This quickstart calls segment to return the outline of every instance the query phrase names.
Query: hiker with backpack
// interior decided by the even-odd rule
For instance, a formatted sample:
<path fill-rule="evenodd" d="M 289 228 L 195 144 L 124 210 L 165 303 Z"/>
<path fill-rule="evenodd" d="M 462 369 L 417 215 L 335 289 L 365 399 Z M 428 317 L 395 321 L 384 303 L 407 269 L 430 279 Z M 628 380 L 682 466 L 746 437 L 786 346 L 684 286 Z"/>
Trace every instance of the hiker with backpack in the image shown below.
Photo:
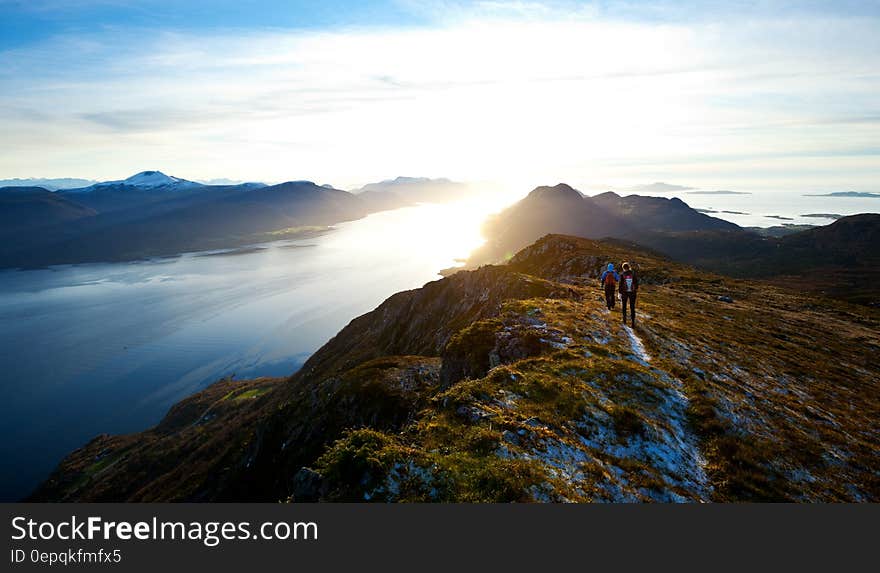
<path fill-rule="evenodd" d="M 620 291 L 624 325 L 626 325 L 627 304 L 630 306 L 631 326 L 635 327 L 635 315 L 636 299 L 638 288 L 638 278 L 628 262 L 624 262 L 622 266 L 622 271 L 620 277 Z"/>
<path fill-rule="evenodd" d="M 604 288 L 606 303 L 608 309 L 613 310 L 615 303 L 617 282 L 619 282 L 620 278 L 617 272 L 615 271 L 613 263 L 609 263 L 606 270 L 602 274 L 600 278 L 600 283 Z"/>

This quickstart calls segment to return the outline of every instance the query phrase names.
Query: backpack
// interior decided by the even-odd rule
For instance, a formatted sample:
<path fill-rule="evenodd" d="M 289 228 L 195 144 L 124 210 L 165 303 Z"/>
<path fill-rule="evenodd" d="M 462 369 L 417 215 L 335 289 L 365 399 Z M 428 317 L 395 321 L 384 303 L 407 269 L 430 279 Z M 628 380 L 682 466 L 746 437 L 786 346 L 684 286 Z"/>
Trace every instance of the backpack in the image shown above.
<path fill-rule="evenodd" d="M 613 273 L 611 272 L 607 272 L 607 273 L 604 280 L 604 286 L 607 287 L 615 287 L 616 285 L 616 281 Z"/>
<path fill-rule="evenodd" d="M 622 276 L 622 280 L 625 292 L 634 292 L 634 287 L 635 279 L 634 274 L 629 273 L 624 276 Z"/>

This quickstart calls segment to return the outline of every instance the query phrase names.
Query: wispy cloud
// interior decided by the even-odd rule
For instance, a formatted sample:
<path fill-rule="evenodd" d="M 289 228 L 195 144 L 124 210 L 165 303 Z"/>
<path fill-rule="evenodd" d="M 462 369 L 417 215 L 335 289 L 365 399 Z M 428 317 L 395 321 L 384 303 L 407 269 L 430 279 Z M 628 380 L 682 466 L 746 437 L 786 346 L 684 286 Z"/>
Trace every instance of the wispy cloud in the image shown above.
<path fill-rule="evenodd" d="M 854 189 L 877 180 L 880 163 L 872 151 L 880 133 L 880 79 L 878 19 L 869 14 L 852 17 L 809 14 L 728 17 L 724 22 L 703 18 L 693 24 L 674 17 L 676 8 L 664 4 L 664 17 L 634 19 L 621 7 L 612 15 L 593 6 L 562 2 L 430 2 L 417 5 L 437 22 L 430 26 L 395 26 L 298 31 L 275 29 L 200 31 L 132 28 L 59 36 L 35 46 L 0 52 L 0 122 L 0 175 L 60 175 L 73 164 L 88 165 L 75 172 L 96 177 L 118 178 L 149 163 L 190 178 L 233 177 L 241 179 L 311 178 L 343 184 L 406 172 L 463 179 L 507 178 L 528 183 L 549 180 L 633 182 L 645 180 L 684 180 L 710 188 L 736 182 L 759 185 L 764 175 L 779 184 L 783 164 L 790 170 L 789 186 L 817 176 Z"/>

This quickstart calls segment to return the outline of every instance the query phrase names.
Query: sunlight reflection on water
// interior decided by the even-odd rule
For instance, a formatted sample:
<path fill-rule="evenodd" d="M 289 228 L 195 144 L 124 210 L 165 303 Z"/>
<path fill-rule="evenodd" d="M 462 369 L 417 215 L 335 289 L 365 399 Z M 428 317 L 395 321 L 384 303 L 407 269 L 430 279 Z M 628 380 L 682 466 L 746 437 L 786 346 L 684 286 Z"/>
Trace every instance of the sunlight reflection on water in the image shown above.
<path fill-rule="evenodd" d="M 261 248 L 209 256 L 198 254 L 129 263 L 64 266 L 46 270 L 0 272 L 0 369 L 4 374 L 0 387 L 5 398 L 0 407 L 0 429 L 5 437 L 0 450 L 5 470 L 0 485 L 0 499 L 13 499 L 26 494 L 50 470 L 59 458 L 99 433 L 133 432 L 155 424 L 173 403 L 222 377 L 282 376 L 295 371 L 306 358 L 356 316 L 368 311 L 396 292 L 424 285 L 480 244 L 479 223 L 498 202 L 476 199 L 456 204 L 418 206 L 377 213 L 359 220 L 340 224 L 330 233 L 308 239 L 265 244 Z"/>

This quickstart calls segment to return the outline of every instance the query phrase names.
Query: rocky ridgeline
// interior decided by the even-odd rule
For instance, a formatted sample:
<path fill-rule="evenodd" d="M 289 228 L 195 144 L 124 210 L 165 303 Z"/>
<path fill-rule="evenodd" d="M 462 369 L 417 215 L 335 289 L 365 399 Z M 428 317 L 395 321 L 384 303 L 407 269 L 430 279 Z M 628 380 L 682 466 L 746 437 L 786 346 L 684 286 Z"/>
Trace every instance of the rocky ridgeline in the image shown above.
<path fill-rule="evenodd" d="M 696 271 L 630 245 L 553 235 L 515 254 L 508 265 L 461 272 L 418 289 L 396 294 L 373 311 L 352 321 L 288 380 L 223 381 L 177 405 L 158 427 L 138 435 L 101 437 L 70 455 L 32 498 L 36 500 L 491 501 L 729 501 L 737 500 L 856 501 L 879 500 L 880 372 L 871 358 L 880 347 L 877 311 Z M 619 315 L 606 310 L 596 277 L 608 261 L 637 264 L 642 281 L 637 329 L 622 326 Z"/>

